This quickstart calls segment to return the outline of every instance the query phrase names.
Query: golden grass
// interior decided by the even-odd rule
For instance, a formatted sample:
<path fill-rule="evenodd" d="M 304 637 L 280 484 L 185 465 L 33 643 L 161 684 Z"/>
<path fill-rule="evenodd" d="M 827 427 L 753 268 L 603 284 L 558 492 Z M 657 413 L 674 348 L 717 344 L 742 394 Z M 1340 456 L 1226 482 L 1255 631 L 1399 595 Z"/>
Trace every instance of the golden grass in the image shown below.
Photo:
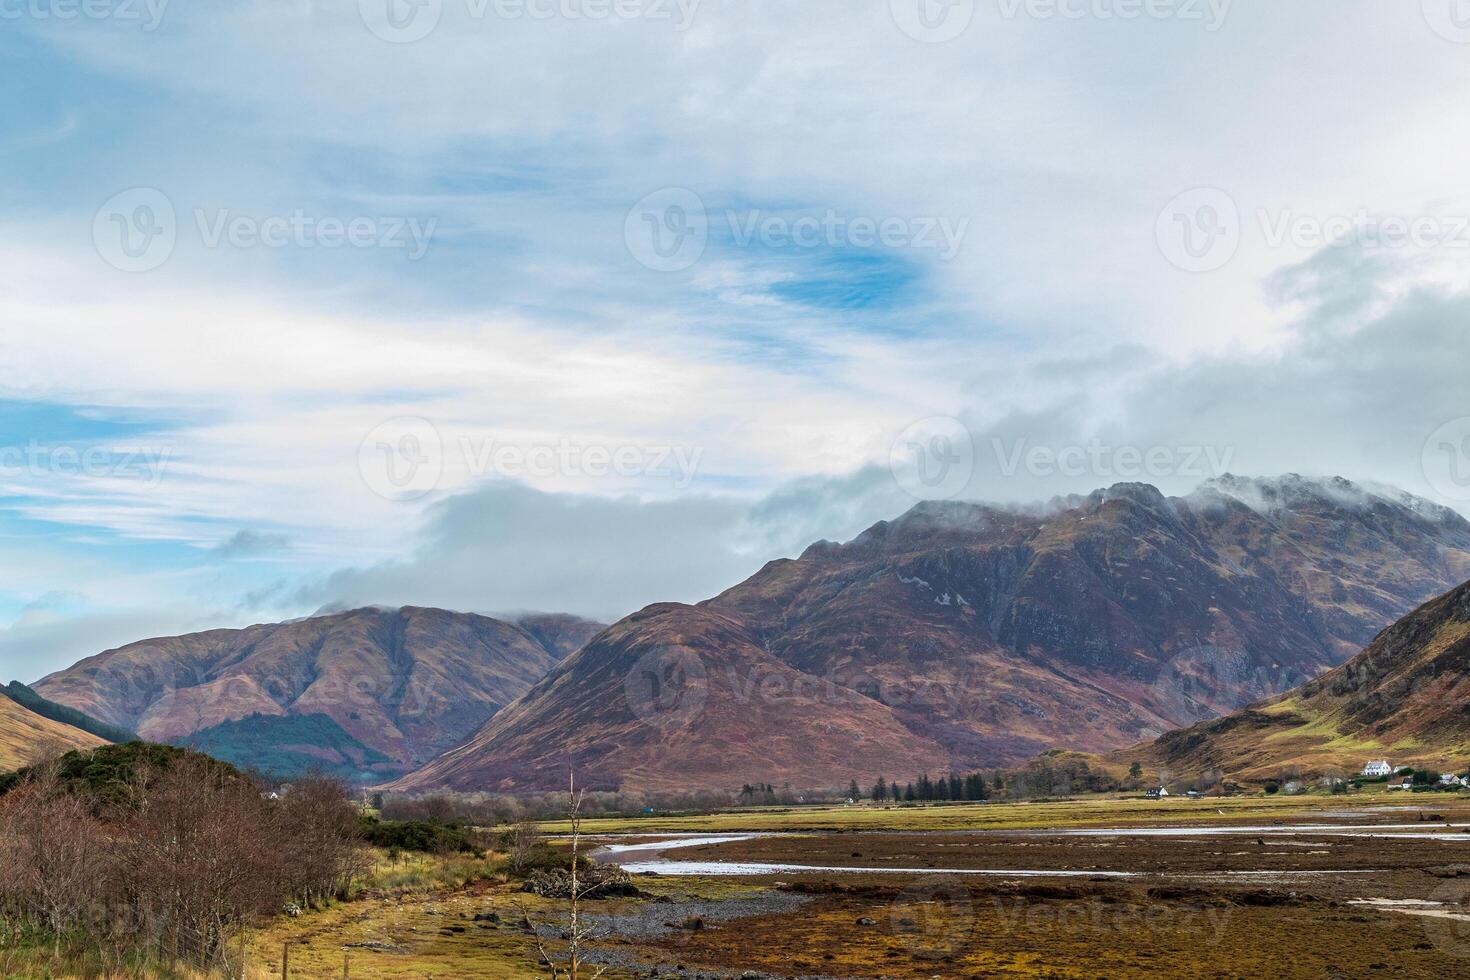
<path fill-rule="evenodd" d="M 918 806 L 874 806 L 740 810 L 695 816 L 649 817 L 583 820 L 584 834 L 736 833 L 766 831 L 932 831 L 1032 829 L 1146 824 L 1158 822 L 1225 822 L 1296 816 L 1323 807 L 1376 805 L 1395 799 L 1386 792 L 1367 791 L 1346 796 L 1305 795 L 1246 796 L 1192 800 L 1177 796 L 1158 801 L 1129 797 L 1095 797 L 1064 801 Z M 547 822 L 542 828 L 549 833 L 566 833 L 571 828 L 564 822 Z"/>
<path fill-rule="evenodd" d="M 0 772 L 19 769 L 51 754 L 56 754 L 78 748 L 92 748 L 107 744 L 104 740 L 75 728 L 43 717 L 23 707 L 4 695 L 0 695 Z"/>

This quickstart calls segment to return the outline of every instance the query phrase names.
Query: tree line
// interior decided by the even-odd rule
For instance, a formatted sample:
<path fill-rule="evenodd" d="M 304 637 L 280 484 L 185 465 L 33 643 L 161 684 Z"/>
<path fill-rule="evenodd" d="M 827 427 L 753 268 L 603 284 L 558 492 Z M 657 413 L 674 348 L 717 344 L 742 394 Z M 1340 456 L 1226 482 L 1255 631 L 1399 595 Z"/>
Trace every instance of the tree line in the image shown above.
<path fill-rule="evenodd" d="M 966 775 L 953 774 L 932 778 L 926 773 L 900 787 L 898 780 L 890 783 L 882 775 L 866 794 L 874 803 L 927 802 L 976 802 L 991 799 L 993 790 L 997 794 L 1004 790 L 1002 775 L 996 773 L 991 784 L 982 773 L 973 773 Z M 855 779 L 850 786 L 850 797 L 856 801 L 863 798 Z"/>

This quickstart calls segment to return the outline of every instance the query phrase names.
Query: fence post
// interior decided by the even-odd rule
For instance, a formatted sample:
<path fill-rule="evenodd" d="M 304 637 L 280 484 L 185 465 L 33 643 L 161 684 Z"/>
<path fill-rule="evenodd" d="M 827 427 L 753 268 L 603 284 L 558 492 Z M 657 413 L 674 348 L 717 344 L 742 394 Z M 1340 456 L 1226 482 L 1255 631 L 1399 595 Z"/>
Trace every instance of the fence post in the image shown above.
<path fill-rule="evenodd" d="M 343 980 L 350 980 L 349 954 L 348 951 L 344 950 L 343 955 Z"/>
<path fill-rule="evenodd" d="M 286 980 L 289 976 L 289 943 L 283 942 L 282 953 L 282 980 Z"/>

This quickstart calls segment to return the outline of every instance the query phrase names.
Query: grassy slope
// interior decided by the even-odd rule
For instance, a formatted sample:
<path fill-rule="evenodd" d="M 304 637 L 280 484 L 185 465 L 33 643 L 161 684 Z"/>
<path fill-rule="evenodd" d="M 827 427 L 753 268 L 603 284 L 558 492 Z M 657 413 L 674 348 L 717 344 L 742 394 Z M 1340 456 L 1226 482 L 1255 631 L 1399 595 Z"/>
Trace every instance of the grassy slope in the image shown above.
<path fill-rule="evenodd" d="M 55 749 L 66 750 L 97 747 L 106 744 L 103 739 L 77 729 L 43 717 L 21 706 L 7 697 L 0 697 L 0 771 L 19 769 Z"/>
<path fill-rule="evenodd" d="M 1301 689 L 1239 713 L 1168 734 L 1153 743 L 1112 754 L 1112 761 L 1140 758 L 1150 771 L 1160 767 L 1179 773 L 1218 769 L 1228 778 L 1257 781 L 1277 777 L 1293 767 L 1303 773 L 1357 773 L 1369 759 L 1384 758 L 1398 764 L 1462 773 L 1470 763 L 1470 744 L 1463 719 L 1463 674 L 1450 669 L 1439 679 L 1420 677 L 1421 670 L 1470 640 L 1470 622 L 1447 622 L 1412 646 L 1392 669 L 1337 696 L 1328 685 L 1307 695 Z M 1373 722 L 1368 727 L 1360 720 L 1364 712 L 1372 712 Z"/>
<path fill-rule="evenodd" d="M 122 743 L 139 740 L 135 732 L 98 720 L 76 709 L 50 701 L 19 681 L 13 681 L 8 685 L 0 688 L 0 697 L 7 697 L 35 713 L 57 722 L 77 728 L 113 743 Z"/>

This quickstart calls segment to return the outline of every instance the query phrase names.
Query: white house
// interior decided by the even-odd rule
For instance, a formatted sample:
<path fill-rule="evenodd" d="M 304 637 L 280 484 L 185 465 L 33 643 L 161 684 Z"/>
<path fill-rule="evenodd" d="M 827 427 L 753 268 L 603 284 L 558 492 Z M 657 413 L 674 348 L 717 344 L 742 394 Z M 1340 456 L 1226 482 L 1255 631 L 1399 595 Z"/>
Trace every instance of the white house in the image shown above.
<path fill-rule="evenodd" d="M 1385 761 L 1369 761 L 1363 768 L 1361 775 L 1367 777 L 1385 777 L 1393 775 L 1393 769 L 1389 762 Z"/>

